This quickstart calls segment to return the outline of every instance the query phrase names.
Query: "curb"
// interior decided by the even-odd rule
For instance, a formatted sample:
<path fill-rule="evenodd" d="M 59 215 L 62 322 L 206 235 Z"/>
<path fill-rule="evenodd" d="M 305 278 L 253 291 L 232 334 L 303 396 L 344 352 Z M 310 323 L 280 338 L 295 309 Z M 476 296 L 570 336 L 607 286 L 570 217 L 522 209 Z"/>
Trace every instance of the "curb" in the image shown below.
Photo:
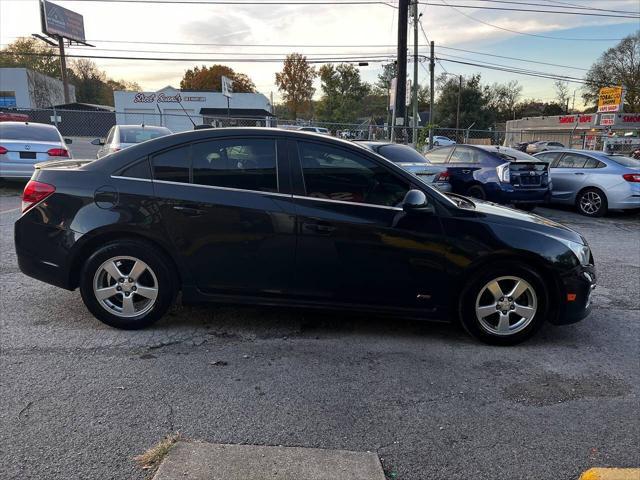
<path fill-rule="evenodd" d="M 592 468 L 582 473 L 579 480 L 640 480 L 640 468 Z"/>

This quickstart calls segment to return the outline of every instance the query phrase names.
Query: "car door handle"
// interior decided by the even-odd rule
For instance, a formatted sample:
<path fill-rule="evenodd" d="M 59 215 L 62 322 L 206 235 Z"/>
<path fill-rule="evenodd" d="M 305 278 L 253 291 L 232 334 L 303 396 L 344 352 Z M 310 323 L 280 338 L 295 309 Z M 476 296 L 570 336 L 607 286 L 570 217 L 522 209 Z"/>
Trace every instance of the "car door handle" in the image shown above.
<path fill-rule="evenodd" d="M 467 174 L 471 172 L 472 171 L 468 169 L 464 169 L 460 171 L 464 174 Z"/>
<path fill-rule="evenodd" d="M 186 216 L 196 217 L 197 216 L 201 216 L 206 214 L 206 211 L 201 209 L 196 208 L 192 206 L 185 206 L 177 205 L 172 207 L 174 210 Z"/>
<path fill-rule="evenodd" d="M 575 175 L 584 175 L 584 173 L 582 172 L 574 172 Z"/>
<path fill-rule="evenodd" d="M 336 227 L 328 223 L 324 222 L 319 222 L 315 223 L 305 222 L 303 225 L 303 230 L 310 232 L 321 234 L 328 234 L 336 230 Z"/>

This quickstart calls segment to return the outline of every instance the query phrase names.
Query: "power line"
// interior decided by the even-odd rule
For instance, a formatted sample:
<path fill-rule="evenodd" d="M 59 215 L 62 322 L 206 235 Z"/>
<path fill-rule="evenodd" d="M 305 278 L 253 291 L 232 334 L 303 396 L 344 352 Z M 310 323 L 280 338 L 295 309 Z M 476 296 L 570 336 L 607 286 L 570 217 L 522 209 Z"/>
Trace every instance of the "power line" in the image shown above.
<path fill-rule="evenodd" d="M 589 16 L 602 17 L 625 18 L 639 19 L 640 18 L 637 14 L 629 15 L 622 15 L 603 13 L 594 13 L 570 11 L 552 10 L 544 10 L 520 8 L 497 7 L 470 5 L 465 5 L 457 4 L 453 5 L 449 4 L 442 5 L 431 3 L 428 6 L 440 7 L 447 6 L 452 7 L 474 9 L 483 10 L 504 11 L 529 12 L 547 14 L 557 14 L 572 15 Z M 474 2 L 479 0 L 470 0 Z"/>
<path fill-rule="evenodd" d="M 562 2 L 549 2 L 546 4 L 524 2 L 509 0 L 470 0 L 476 2 L 482 2 L 504 4 L 511 4 L 525 6 L 536 6 L 548 8 L 556 8 L 577 10 L 598 11 L 614 13 L 618 13 L 638 15 L 636 11 L 607 9 L 602 8 L 581 6 L 574 4 L 570 4 Z M 563 5 L 554 5 L 554 3 L 563 3 Z"/>
<path fill-rule="evenodd" d="M 575 41 L 618 41 L 623 40 L 620 38 L 609 39 L 601 38 L 578 38 L 558 37 L 522 32 L 493 24 L 476 18 L 459 10 L 454 6 L 449 4 L 444 0 L 440 0 L 444 5 L 451 8 L 461 15 L 462 15 L 471 20 L 500 30 L 520 35 L 554 40 Z M 438 4 L 429 4 L 433 6 Z"/>

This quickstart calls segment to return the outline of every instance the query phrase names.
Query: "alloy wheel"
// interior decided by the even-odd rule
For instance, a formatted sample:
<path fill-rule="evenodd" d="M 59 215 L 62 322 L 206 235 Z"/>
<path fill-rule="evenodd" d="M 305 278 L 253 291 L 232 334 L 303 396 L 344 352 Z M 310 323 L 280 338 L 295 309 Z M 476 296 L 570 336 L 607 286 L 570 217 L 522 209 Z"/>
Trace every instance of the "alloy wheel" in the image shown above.
<path fill-rule="evenodd" d="M 590 190 L 582 194 L 579 203 L 580 208 L 586 215 L 594 215 L 599 211 L 602 206 L 602 199 L 600 195 L 595 191 Z"/>
<path fill-rule="evenodd" d="M 148 312 L 154 307 L 158 294 L 158 282 L 155 274 L 148 264 L 137 258 L 129 256 L 117 256 L 109 259 L 102 263 L 94 275 L 93 290 L 95 296 L 101 306 L 110 313 L 119 317 L 128 318 L 143 315 Z"/>
<path fill-rule="evenodd" d="M 501 336 L 513 335 L 525 329 L 532 321 L 537 311 L 537 297 L 534 289 L 526 280 L 515 276 L 502 276 L 494 279 L 486 283 L 477 296 L 475 308 L 476 316 L 482 328 L 489 333 Z"/>

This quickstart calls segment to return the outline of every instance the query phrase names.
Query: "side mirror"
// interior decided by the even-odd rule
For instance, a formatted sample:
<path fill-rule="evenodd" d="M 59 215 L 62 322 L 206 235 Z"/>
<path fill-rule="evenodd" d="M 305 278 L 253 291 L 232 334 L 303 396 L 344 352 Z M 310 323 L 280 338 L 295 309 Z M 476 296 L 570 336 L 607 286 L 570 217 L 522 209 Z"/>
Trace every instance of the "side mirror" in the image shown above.
<path fill-rule="evenodd" d="M 91 141 L 91 144 L 95 146 L 102 146 L 105 144 L 105 140 L 100 138 L 98 138 Z"/>
<path fill-rule="evenodd" d="M 65 138 L 64 141 L 66 145 L 69 145 L 73 143 L 72 139 L 70 138 Z"/>
<path fill-rule="evenodd" d="M 406 213 L 433 213 L 434 209 L 428 202 L 426 195 L 422 191 L 413 189 L 408 191 L 404 198 L 402 205 L 403 209 Z"/>

